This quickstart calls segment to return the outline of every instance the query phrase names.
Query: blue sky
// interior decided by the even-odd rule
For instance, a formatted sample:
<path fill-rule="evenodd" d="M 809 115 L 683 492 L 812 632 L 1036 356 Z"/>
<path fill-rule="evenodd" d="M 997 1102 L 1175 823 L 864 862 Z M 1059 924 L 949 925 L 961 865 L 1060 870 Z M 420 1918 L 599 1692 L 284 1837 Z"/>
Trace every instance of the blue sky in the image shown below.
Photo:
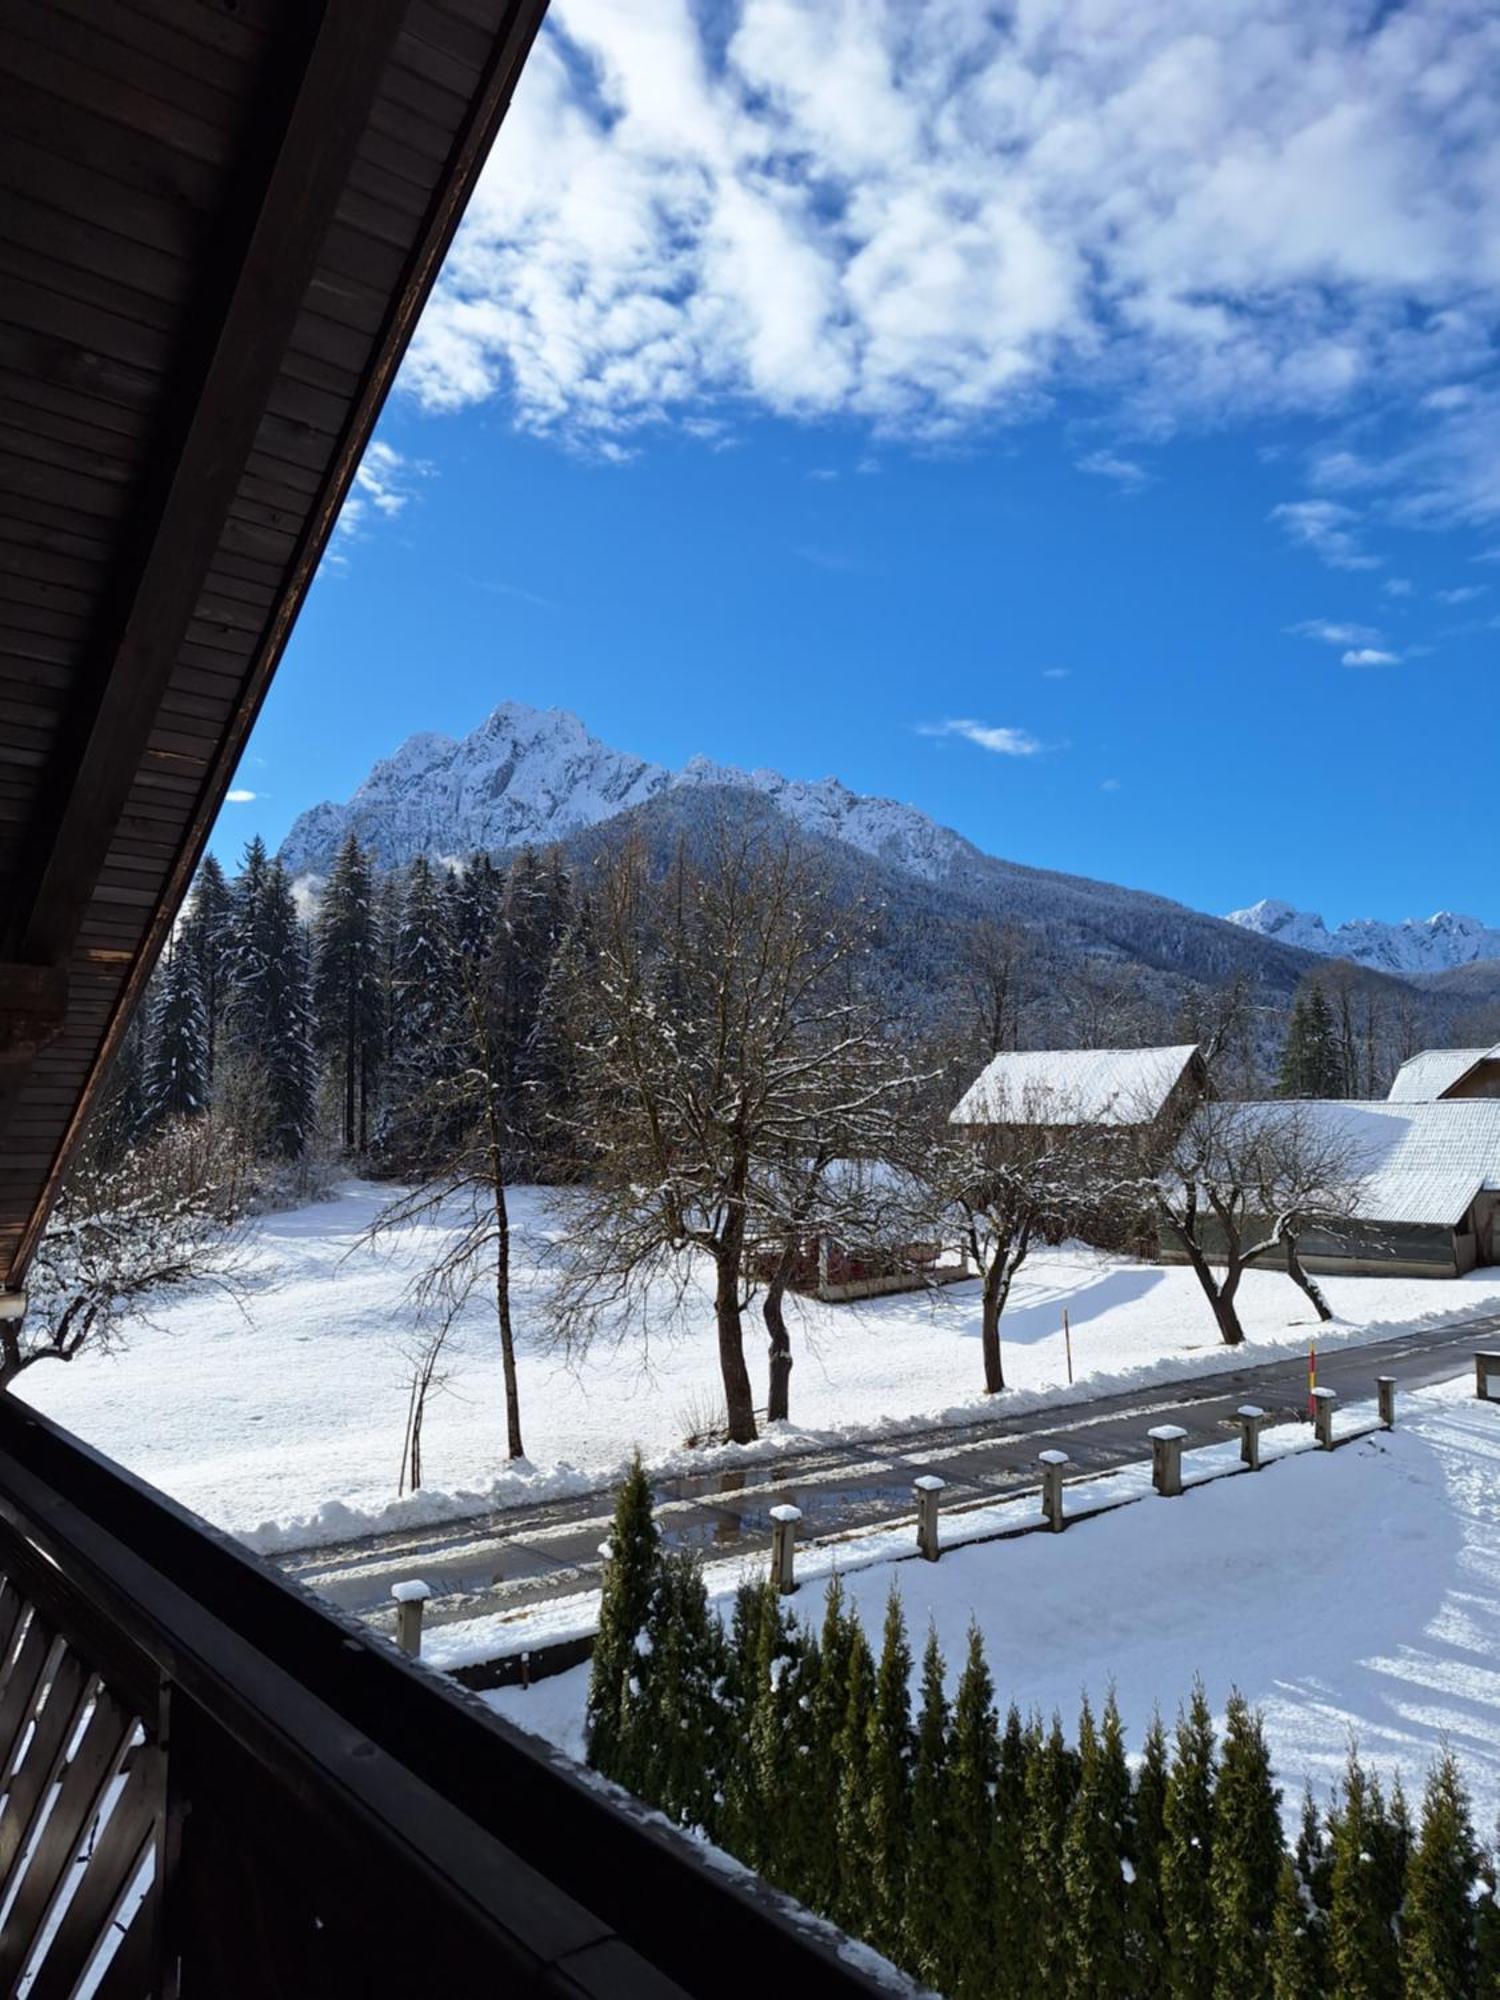
<path fill-rule="evenodd" d="M 502 698 L 572 708 L 605 741 L 672 765 L 695 753 L 907 799 L 1005 857 L 1151 888 L 1213 910 L 1276 894 L 1335 920 L 1456 908 L 1500 921 L 1492 853 L 1493 695 L 1500 615 L 1500 379 L 1494 356 L 1500 229 L 1484 196 L 1500 146 L 1500 25 L 1488 7 L 1079 0 L 1014 12 L 759 0 L 712 15 L 664 0 L 561 0 L 522 89 L 253 740 L 215 842 L 230 857 L 256 829 L 274 842 L 306 804 L 341 796 L 414 729 L 463 734 Z"/>

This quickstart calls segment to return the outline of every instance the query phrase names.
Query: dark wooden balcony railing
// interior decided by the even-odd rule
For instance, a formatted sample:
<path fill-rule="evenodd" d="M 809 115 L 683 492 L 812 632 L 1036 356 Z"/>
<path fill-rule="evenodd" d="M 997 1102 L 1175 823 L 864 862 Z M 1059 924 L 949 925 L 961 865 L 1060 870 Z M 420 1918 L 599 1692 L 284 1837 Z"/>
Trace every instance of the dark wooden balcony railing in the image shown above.
<path fill-rule="evenodd" d="M 791 1920 L 770 1896 L 702 1865 L 690 1844 L 308 1594 L 232 1542 L 7 1395 L 0 1395 L 0 1993 L 39 2000 L 180 1994 L 183 2000 L 335 2000 L 343 1993 L 441 2000 L 535 1995 L 665 2000 L 667 1996 L 865 1996 L 876 1990 L 820 1935 Z"/>

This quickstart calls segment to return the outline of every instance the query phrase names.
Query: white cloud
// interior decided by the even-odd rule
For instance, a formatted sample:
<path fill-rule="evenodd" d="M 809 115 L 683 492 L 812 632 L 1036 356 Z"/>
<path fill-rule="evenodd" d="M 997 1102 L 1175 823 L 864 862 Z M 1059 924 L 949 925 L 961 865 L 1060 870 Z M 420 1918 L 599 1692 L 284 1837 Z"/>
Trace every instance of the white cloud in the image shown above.
<path fill-rule="evenodd" d="M 1319 619 L 1308 619 L 1288 629 L 1294 634 L 1315 639 L 1331 645 L 1346 646 L 1377 642 L 1382 636 L 1378 629 L 1364 625 Z"/>
<path fill-rule="evenodd" d="M 1122 788 L 1120 779 L 1111 777 L 1101 781 L 1100 790 L 1106 792 L 1117 792 Z"/>
<path fill-rule="evenodd" d="M 1393 577 L 1385 580 L 1382 585 L 1383 592 L 1394 598 L 1402 598 L 1409 597 L 1413 591 L 1413 585 L 1410 579 L 1397 577 Z"/>
<path fill-rule="evenodd" d="M 1026 0 L 999 10 L 952 0 L 741 0 L 729 15 L 682 0 L 557 0 L 413 346 L 402 382 L 427 408 L 448 409 L 504 393 L 521 426 L 586 442 L 616 439 L 641 423 L 746 403 L 795 417 L 855 416 L 878 429 L 941 437 L 1028 415 L 1061 389 L 1099 390 L 1141 427 L 1263 411 L 1342 415 L 1363 402 L 1399 398 L 1440 441 L 1436 463 L 1411 475 L 1459 506 L 1487 490 L 1484 454 L 1465 447 L 1461 428 L 1476 416 L 1467 385 L 1488 354 L 1500 278 L 1500 216 L 1491 196 L 1500 140 L 1500 27 L 1490 0 L 1410 0 L 1398 9 L 1342 0 Z M 1350 452 L 1324 474 L 1351 487 L 1385 475 Z"/>
<path fill-rule="evenodd" d="M 1401 655 L 1391 651 L 1370 647 L 1364 647 L 1347 651 L 1342 656 L 1342 663 L 1345 667 L 1358 668 L 1369 668 L 1393 665 L 1400 663 Z"/>
<path fill-rule="evenodd" d="M 1383 558 L 1365 551 L 1359 541 L 1360 517 L 1356 510 L 1342 503 L 1321 499 L 1281 503 L 1272 509 L 1269 518 L 1283 527 L 1292 540 L 1309 549 L 1330 567 L 1351 570 L 1371 569 L 1381 565 Z"/>
<path fill-rule="evenodd" d="M 1098 449 L 1077 460 L 1077 469 L 1085 473 L 1110 479 L 1126 492 L 1138 491 L 1150 482 L 1150 475 L 1138 462 L 1120 456 L 1107 449 Z"/>
<path fill-rule="evenodd" d="M 1069 678 L 1071 670 L 1065 667 L 1049 667 L 1042 670 L 1042 678 L 1057 681 Z"/>
<path fill-rule="evenodd" d="M 241 804 L 253 802 L 259 797 L 258 793 L 252 789 L 242 788 L 236 788 L 228 791 L 225 796 L 227 804 Z"/>
<path fill-rule="evenodd" d="M 347 538 L 357 538 L 377 520 L 393 520 L 406 507 L 417 482 L 430 473 L 431 467 L 425 461 L 410 459 L 378 437 L 369 444 L 341 511 L 334 533 Z"/>
<path fill-rule="evenodd" d="M 938 738 L 959 737 L 993 754 L 1015 757 L 1025 757 L 1038 754 L 1043 747 L 1039 740 L 1024 730 L 1012 727 L 987 724 L 973 719 L 949 719 L 937 724 L 918 725 L 918 734 Z"/>
<path fill-rule="evenodd" d="M 1487 593 L 1488 585 L 1469 585 L 1440 590 L 1435 593 L 1437 601 L 1447 606 L 1459 606 L 1473 601 Z"/>

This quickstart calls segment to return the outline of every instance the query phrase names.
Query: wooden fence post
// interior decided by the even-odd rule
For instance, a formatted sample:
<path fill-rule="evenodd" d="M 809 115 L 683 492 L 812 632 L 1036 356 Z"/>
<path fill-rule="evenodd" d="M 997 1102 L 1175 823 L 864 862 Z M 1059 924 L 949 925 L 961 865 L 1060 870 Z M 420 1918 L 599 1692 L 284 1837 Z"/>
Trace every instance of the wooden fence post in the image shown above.
<path fill-rule="evenodd" d="M 1058 1449 L 1046 1449 L 1039 1454 L 1039 1462 L 1042 1468 L 1042 1514 L 1053 1532 L 1061 1532 L 1065 1526 L 1063 1491 L 1064 1470 L 1070 1461 L 1067 1453 Z"/>
<path fill-rule="evenodd" d="M 1266 1412 L 1261 1407 L 1248 1404 L 1239 1407 L 1236 1413 L 1240 1428 L 1240 1456 L 1243 1463 L 1252 1471 L 1260 1469 L 1260 1434 L 1266 1418 Z"/>
<path fill-rule="evenodd" d="M 1314 1422 L 1316 1439 L 1319 1447 L 1331 1451 L 1334 1443 L 1332 1431 L 1333 1414 L 1337 1399 L 1337 1392 L 1330 1388 L 1320 1386 L 1310 1391 L 1314 1404 Z"/>
<path fill-rule="evenodd" d="M 1483 1400 L 1500 1401 L 1500 1352 L 1490 1351 L 1476 1351 L 1474 1356 L 1476 1372 L 1476 1396 Z"/>
<path fill-rule="evenodd" d="M 919 1553 L 923 1558 L 934 1562 L 939 1559 L 939 1498 L 946 1484 L 941 1477 L 931 1474 L 919 1476 L 914 1482 L 918 1514 L 917 1540 Z"/>
<path fill-rule="evenodd" d="M 396 1603 L 396 1643 L 402 1652 L 413 1658 L 420 1657 L 424 1606 L 432 1594 L 429 1586 L 422 1580 L 410 1579 L 391 1585 L 391 1594 Z"/>
<path fill-rule="evenodd" d="M 1182 1493 L 1181 1459 L 1183 1442 L 1187 1434 L 1184 1428 L 1173 1425 L 1163 1425 L 1154 1428 L 1148 1433 L 1152 1448 L 1152 1479 L 1156 1492 L 1163 1497 L 1175 1497 Z"/>
<path fill-rule="evenodd" d="M 790 1594 L 796 1590 L 794 1560 L 796 1527 L 801 1518 L 801 1510 L 791 1504 L 782 1504 L 770 1508 L 770 1517 L 773 1524 L 772 1577 L 780 1594 Z"/>
<path fill-rule="evenodd" d="M 1395 1427 L 1396 1378 L 1389 1376 L 1379 1376 L 1376 1383 L 1377 1389 L 1379 1420 L 1383 1428 L 1389 1430 Z"/>

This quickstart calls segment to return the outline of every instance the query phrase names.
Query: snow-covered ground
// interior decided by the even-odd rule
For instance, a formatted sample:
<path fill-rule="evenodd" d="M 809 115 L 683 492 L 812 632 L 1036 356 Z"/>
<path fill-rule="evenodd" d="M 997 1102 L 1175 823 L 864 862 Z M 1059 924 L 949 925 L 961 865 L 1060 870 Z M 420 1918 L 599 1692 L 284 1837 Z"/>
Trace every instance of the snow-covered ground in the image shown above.
<path fill-rule="evenodd" d="M 971 1617 L 980 1623 L 1000 1702 L 1060 1711 L 1071 1732 L 1084 1689 L 1097 1701 L 1112 1683 L 1134 1748 L 1159 1704 L 1168 1720 L 1198 1674 L 1217 1712 L 1234 1686 L 1263 1710 L 1287 1809 L 1295 1811 L 1304 1780 L 1326 1795 L 1354 1738 L 1365 1760 L 1416 1789 L 1445 1743 L 1458 1755 L 1485 1833 L 1500 1813 L 1500 1407 L 1476 1402 L 1467 1383 L 1402 1398 L 1398 1430 L 1352 1443 L 1331 1456 L 1313 1451 L 1168 1501 L 1152 1496 L 1067 1531 L 949 1551 L 936 1566 L 916 1560 L 879 1563 L 849 1572 L 845 1588 L 877 1645 L 888 1590 L 898 1588 L 918 1649 L 930 1622 L 956 1676 Z M 486 1697 L 496 1711 L 580 1756 L 586 1667 L 526 1689 L 505 1689 Z M 794 1602 L 813 1621 L 821 1614 L 822 1584 L 814 1583 Z"/>
<path fill-rule="evenodd" d="M 597 1348 L 572 1372 L 548 1349 L 541 1317 L 548 1215 L 538 1191 L 517 1192 L 517 1307 L 523 1423 L 531 1464 L 506 1469 L 498 1346 L 493 1321 L 478 1302 L 451 1337 L 449 1386 L 429 1407 L 424 1436 L 424 1492 L 395 1501 L 415 1329 L 406 1289 L 427 1232 L 410 1231 L 391 1249 L 373 1252 L 361 1240 L 387 1191 L 351 1181 L 330 1200 L 263 1219 L 246 1248 L 253 1283 L 241 1309 L 213 1291 L 172 1301 L 117 1354 L 39 1365 L 17 1384 L 27 1399 L 214 1521 L 269 1549 L 329 1542 L 364 1531 L 476 1514 L 491 1506 L 606 1484 L 637 1445 L 654 1465 L 669 1463 L 688 1431 L 719 1402 L 709 1288 L 694 1287 L 680 1315 L 664 1299 L 648 1355 L 635 1344 Z M 1307 1302 L 1281 1272 L 1250 1272 L 1240 1293 L 1250 1348 L 1224 1349 L 1192 1274 L 1068 1248 L 1038 1252 L 1022 1272 L 1002 1326 L 1010 1410 L 1305 1350 L 1311 1330 Z M 968 1282 L 929 1296 L 900 1295 L 852 1306 L 799 1303 L 794 1328 L 793 1424 L 749 1451 L 773 1451 L 844 1432 L 886 1433 L 921 1422 L 964 1422 L 997 1407 L 980 1392 L 978 1285 Z M 1351 1278 L 1326 1281 L 1340 1324 L 1316 1330 L 1320 1349 L 1500 1306 L 1500 1270 L 1453 1281 Z M 758 1318 L 751 1316 L 748 1342 L 757 1383 L 763 1378 Z M 1067 1386 L 1062 1310 L 1070 1313 L 1075 1384 Z"/>

